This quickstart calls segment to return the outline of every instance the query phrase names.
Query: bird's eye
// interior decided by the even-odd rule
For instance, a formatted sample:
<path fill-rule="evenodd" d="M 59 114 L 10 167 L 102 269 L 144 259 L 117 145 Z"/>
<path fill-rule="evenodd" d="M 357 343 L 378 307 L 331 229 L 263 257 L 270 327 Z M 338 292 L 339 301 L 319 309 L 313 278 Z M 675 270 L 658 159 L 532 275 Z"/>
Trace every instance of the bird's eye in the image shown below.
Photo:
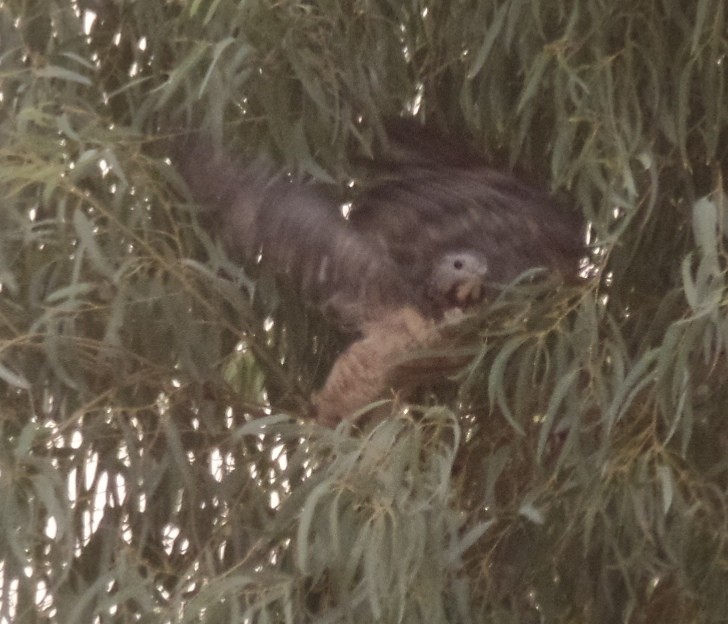
<path fill-rule="evenodd" d="M 457 269 L 459 270 L 463 268 L 463 264 L 462 260 L 455 260 L 453 265 L 455 269 Z"/>

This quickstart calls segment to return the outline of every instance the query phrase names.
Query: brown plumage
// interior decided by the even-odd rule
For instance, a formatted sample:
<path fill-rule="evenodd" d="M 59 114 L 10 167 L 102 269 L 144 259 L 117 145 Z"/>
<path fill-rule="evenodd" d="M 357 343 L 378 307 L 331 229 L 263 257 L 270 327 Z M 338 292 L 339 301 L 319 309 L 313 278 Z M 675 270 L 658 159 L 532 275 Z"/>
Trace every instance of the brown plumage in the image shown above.
<path fill-rule="evenodd" d="M 248 260 L 258 257 L 275 271 L 287 274 L 307 297 L 327 312 L 336 323 L 360 337 L 338 358 L 323 389 L 313 398 L 320 422 L 335 423 L 385 393 L 389 370 L 406 351 L 438 342 L 437 323 L 448 310 L 475 304 L 526 270 L 539 267 L 576 275 L 579 258 L 583 257 L 583 225 L 578 217 L 556 206 L 549 195 L 512 176 L 495 170 L 425 131 L 410 129 L 393 133 L 392 158 L 380 165 L 388 174 L 363 188 L 348 219 L 344 218 L 336 202 L 315 185 L 293 182 L 283 175 L 270 175 L 260 167 L 239 165 L 203 144 L 184 143 L 174 160 L 197 201 L 207 207 L 208 216 L 229 252 Z"/>

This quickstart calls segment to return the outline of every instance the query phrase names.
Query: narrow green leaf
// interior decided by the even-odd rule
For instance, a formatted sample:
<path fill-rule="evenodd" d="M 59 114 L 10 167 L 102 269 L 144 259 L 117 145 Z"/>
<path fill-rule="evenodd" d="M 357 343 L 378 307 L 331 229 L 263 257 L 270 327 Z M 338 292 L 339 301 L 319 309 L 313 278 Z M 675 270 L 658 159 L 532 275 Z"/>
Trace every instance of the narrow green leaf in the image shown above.
<path fill-rule="evenodd" d="M 490 369 L 488 380 L 488 392 L 491 409 L 497 404 L 506 419 L 519 434 L 524 434 L 523 428 L 514 418 L 505 393 L 505 372 L 507 367 L 511 360 L 511 356 L 524 344 L 524 338 L 520 336 L 515 336 L 506 342 L 504 346 L 500 349 Z"/>
<path fill-rule="evenodd" d="M 203 0 L 192 0 L 191 4 L 189 6 L 189 13 L 190 17 L 194 17 L 196 14 Z"/>
<path fill-rule="evenodd" d="M 715 202 L 703 196 L 694 203 L 692 212 L 693 232 L 696 243 L 704 256 L 708 256 L 715 255 L 717 251 L 718 215 Z"/>
<path fill-rule="evenodd" d="M 704 30 L 705 22 L 709 12 L 708 9 L 708 5 L 711 0 L 698 0 L 693 25 L 693 31 L 691 43 L 691 52 L 694 56 L 697 53 L 700 40 Z"/>
<path fill-rule="evenodd" d="M 90 70 L 95 71 L 97 66 L 91 60 L 76 53 L 72 51 L 64 51 L 59 55 L 68 58 L 76 62 Z"/>
<path fill-rule="evenodd" d="M 35 70 L 36 75 L 43 78 L 53 78 L 78 83 L 87 86 L 91 86 L 92 82 L 90 79 L 77 72 L 61 67 L 49 65 Z"/>
<path fill-rule="evenodd" d="M 527 105 L 533 97 L 535 97 L 540 87 L 542 87 L 542 79 L 545 73 L 547 67 L 551 59 L 551 54 L 545 50 L 540 52 L 535 61 L 530 68 L 526 79 L 526 83 L 517 105 L 517 113 L 522 113 Z"/>
<path fill-rule="evenodd" d="M 205 91 L 208 82 L 212 73 L 224 50 L 236 41 L 234 37 L 228 37 L 216 43 L 213 49 L 212 59 L 206 73 L 201 82 L 199 90 L 199 97 L 201 97 Z"/>
<path fill-rule="evenodd" d="M 64 490 L 63 485 L 58 482 L 59 479 L 57 474 L 50 476 L 44 473 L 38 473 L 32 477 L 33 489 L 41 502 L 48 516 L 53 518 L 56 523 L 57 537 L 61 538 L 70 527 L 70 522 L 68 510 L 68 504 L 61 494 Z"/>
<path fill-rule="evenodd" d="M 334 490 L 334 481 L 327 479 L 317 485 L 309 494 L 301 511 L 300 517 L 297 528 L 296 551 L 296 559 L 298 567 L 304 575 L 311 572 L 310 561 L 311 543 L 310 541 L 313 536 L 311 534 L 312 526 L 319 507 L 319 502 L 326 496 L 331 494 Z"/>
<path fill-rule="evenodd" d="M 483 42 L 470 67 L 466 76 L 468 80 L 472 80 L 480 71 L 485 63 L 494 44 L 497 37 L 501 34 L 506 16 L 510 8 L 510 3 L 504 3 L 497 10 L 493 20 L 488 26 Z"/>
<path fill-rule="evenodd" d="M 12 386 L 25 390 L 30 390 L 30 384 L 26 378 L 21 374 L 14 371 L 7 367 L 0 361 L 0 378 Z"/>
<path fill-rule="evenodd" d="M 684 161 L 688 162 L 688 157 L 687 153 L 688 145 L 688 124 L 691 114 L 690 99 L 693 80 L 693 64 L 690 60 L 682 68 L 677 86 L 676 101 L 675 118 L 676 138 L 677 146 Z"/>
<path fill-rule="evenodd" d="M 63 134 L 75 141 L 81 142 L 81 138 L 78 134 L 72 127 L 68 116 L 64 114 L 65 115 L 60 115 L 57 119 L 58 128 Z"/>
<path fill-rule="evenodd" d="M 382 608 L 380 595 L 390 583 L 390 579 L 385 578 L 392 572 L 392 568 L 389 564 L 389 558 L 392 554 L 386 539 L 387 528 L 385 518 L 381 514 L 373 517 L 368 534 L 368 542 L 369 546 L 364 552 L 364 573 L 368 599 L 374 621 L 380 621 L 382 617 Z"/>
<path fill-rule="evenodd" d="M 647 385 L 655 381 L 655 375 L 652 368 L 660 357 L 661 349 L 653 348 L 643 354 L 629 371 L 623 383 L 616 389 L 612 403 L 604 416 L 606 425 L 609 431 L 625 411 L 638 392 Z"/>
<path fill-rule="evenodd" d="M 537 449 L 537 457 L 541 459 L 544 449 L 555 424 L 558 411 L 567 394 L 571 389 L 581 370 L 580 368 L 574 368 L 560 377 L 551 395 L 547 409 L 540 428 Z"/>
<path fill-rule="evenodd" d="M 62 301 L 73 300 L 93 292 L 98 288 L 98 284 L 87 282 L 82 283 L 76 283 L 68 285 L 50 293 L 45 299 L 45 304 L 54 304 Z"/>
<path fill-rule="evenodd" d="M 161 96 L 155 103 L 155 108 L 160 109 L 167 103 L 169 99 L 177 93 L 178 88 L 182 82 L 190 76 L 192 70 L 207 52 L 210 45 L 206 42 L 197 42 L 185 57 L 178 62 L 171 72 L 167 81 L 156 90 L 161 91 Z"/>
<path fill-rule="evenodd" d="M 203 24 L 207 24 L 212 20 L 219 5 L 221 0 L 213 0 L 203 20 Z"/>
<path fill-rule="evenodd" d="M 247 423 L 235 431 L 235 439 L 239 439 L 245 436 L 256 436 L 270 434 L 275 428 L 279 424 L 292 421 L 290 417 L 284 414 L 274 414 L 257 418 Z"/>
<path fill-rule="evenodd" d="M 82 210 L 78 209 L 74 212 L 73 221 L 76 232 L 81 240 L 83 248 L 87 253 L 95 269 L 102 275 L 110 279 L 114 278 L 114 270 L 97 243 L 95 229 L 91 222 Z M 81 255 L 81 250 L 78 254 Z"/>
<path fill-rule="evenodd" d="M 460 565 L 464 553 L 480 539 L 494 523 L 496 520 L 489 520 L 477 524 L 468 530 L 460 539 L 460 540 L 449 549 L 447 556 L 448 561 L 450 565 Z"/>
<path fill-rule="evenodd" d="M 84 151 L 73 161 L 73 168 L 70 173 L 70 179 L 74 181 L 80 180 L 87 175 L 90 170 L 94 170 L 94 173 L 98 172 L 98 168 L 100 157 L 100 149 L 93 148 Z"/>
<path fill-rule="evenodd" d="M 330 108 L 329 102 L 322 88 L 321 82 L 316 75 L 312 73 L 309 67 L 302 58 L 300 49 L 288 49 L 288 60 L 301 86 L 315 104 L 320 111 L 328 111 Z"/>

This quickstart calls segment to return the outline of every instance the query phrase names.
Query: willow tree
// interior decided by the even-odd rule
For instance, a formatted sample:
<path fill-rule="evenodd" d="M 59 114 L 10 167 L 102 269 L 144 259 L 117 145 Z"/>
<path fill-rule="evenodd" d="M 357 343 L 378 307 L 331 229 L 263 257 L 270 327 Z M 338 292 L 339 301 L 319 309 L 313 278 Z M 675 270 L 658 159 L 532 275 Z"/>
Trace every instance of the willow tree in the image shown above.
<path fill-rule="evenodd" d="M 723 182 L 728 164 L 728 20 L 723 0 L 582 1 L 534 0 L 394 1 L 0 0 L 0 535 L 0 622 L 719 622 L 728 609 L 727 376 L 726 202 Z M 438 353 L 441 370 L 425 365 L 433 355 L 412 353 L 407 369 L 421 387 L 416 400 L 370 428 L 322 428 L 306 417 L 311 391 L 320 385 L 345 340 L 282 279 L 236 266 L 199 225 L 183 181 L 167 159 L 170 136 L 194 129 L 246 158 L 264 154 L 281 168 L 343 189 L 381 137 L 384 120 L 405 114 L 433 123 L 501 168 L 512 168 L 566 196 L 590 224 L 590 260 L 578 287 L 553 289 L 525 281 L 464 321 Z"/>

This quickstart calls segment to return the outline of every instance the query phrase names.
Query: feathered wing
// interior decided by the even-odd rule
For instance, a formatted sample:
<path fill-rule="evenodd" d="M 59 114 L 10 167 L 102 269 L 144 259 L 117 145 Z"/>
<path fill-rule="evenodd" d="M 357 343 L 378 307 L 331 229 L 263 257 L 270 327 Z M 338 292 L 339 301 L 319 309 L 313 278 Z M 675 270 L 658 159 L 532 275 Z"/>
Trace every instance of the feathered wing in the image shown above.
<path fill-rule="evenodd" d="M 249 261 L 258 258 L 275 272 L 288 275 L 306 297 L 329 313 L 345 329 L 356 331 L 392 310 L 408 306 L 422 309 L 421 294 L 404 277 L 395 263 L 361 236 L 343 216 L 337 204 L 314 185 L 293 182 L 282 175 L 270 175 L 263 167 L 240 164 L 218 155 L 207 144 L 191 145 L 188 141 L 182 154 L 179 149 L 174 161 L 196 200 L 206 208 L 205 219 L 218 234 L 227 250 L 237 259 Z"/>

